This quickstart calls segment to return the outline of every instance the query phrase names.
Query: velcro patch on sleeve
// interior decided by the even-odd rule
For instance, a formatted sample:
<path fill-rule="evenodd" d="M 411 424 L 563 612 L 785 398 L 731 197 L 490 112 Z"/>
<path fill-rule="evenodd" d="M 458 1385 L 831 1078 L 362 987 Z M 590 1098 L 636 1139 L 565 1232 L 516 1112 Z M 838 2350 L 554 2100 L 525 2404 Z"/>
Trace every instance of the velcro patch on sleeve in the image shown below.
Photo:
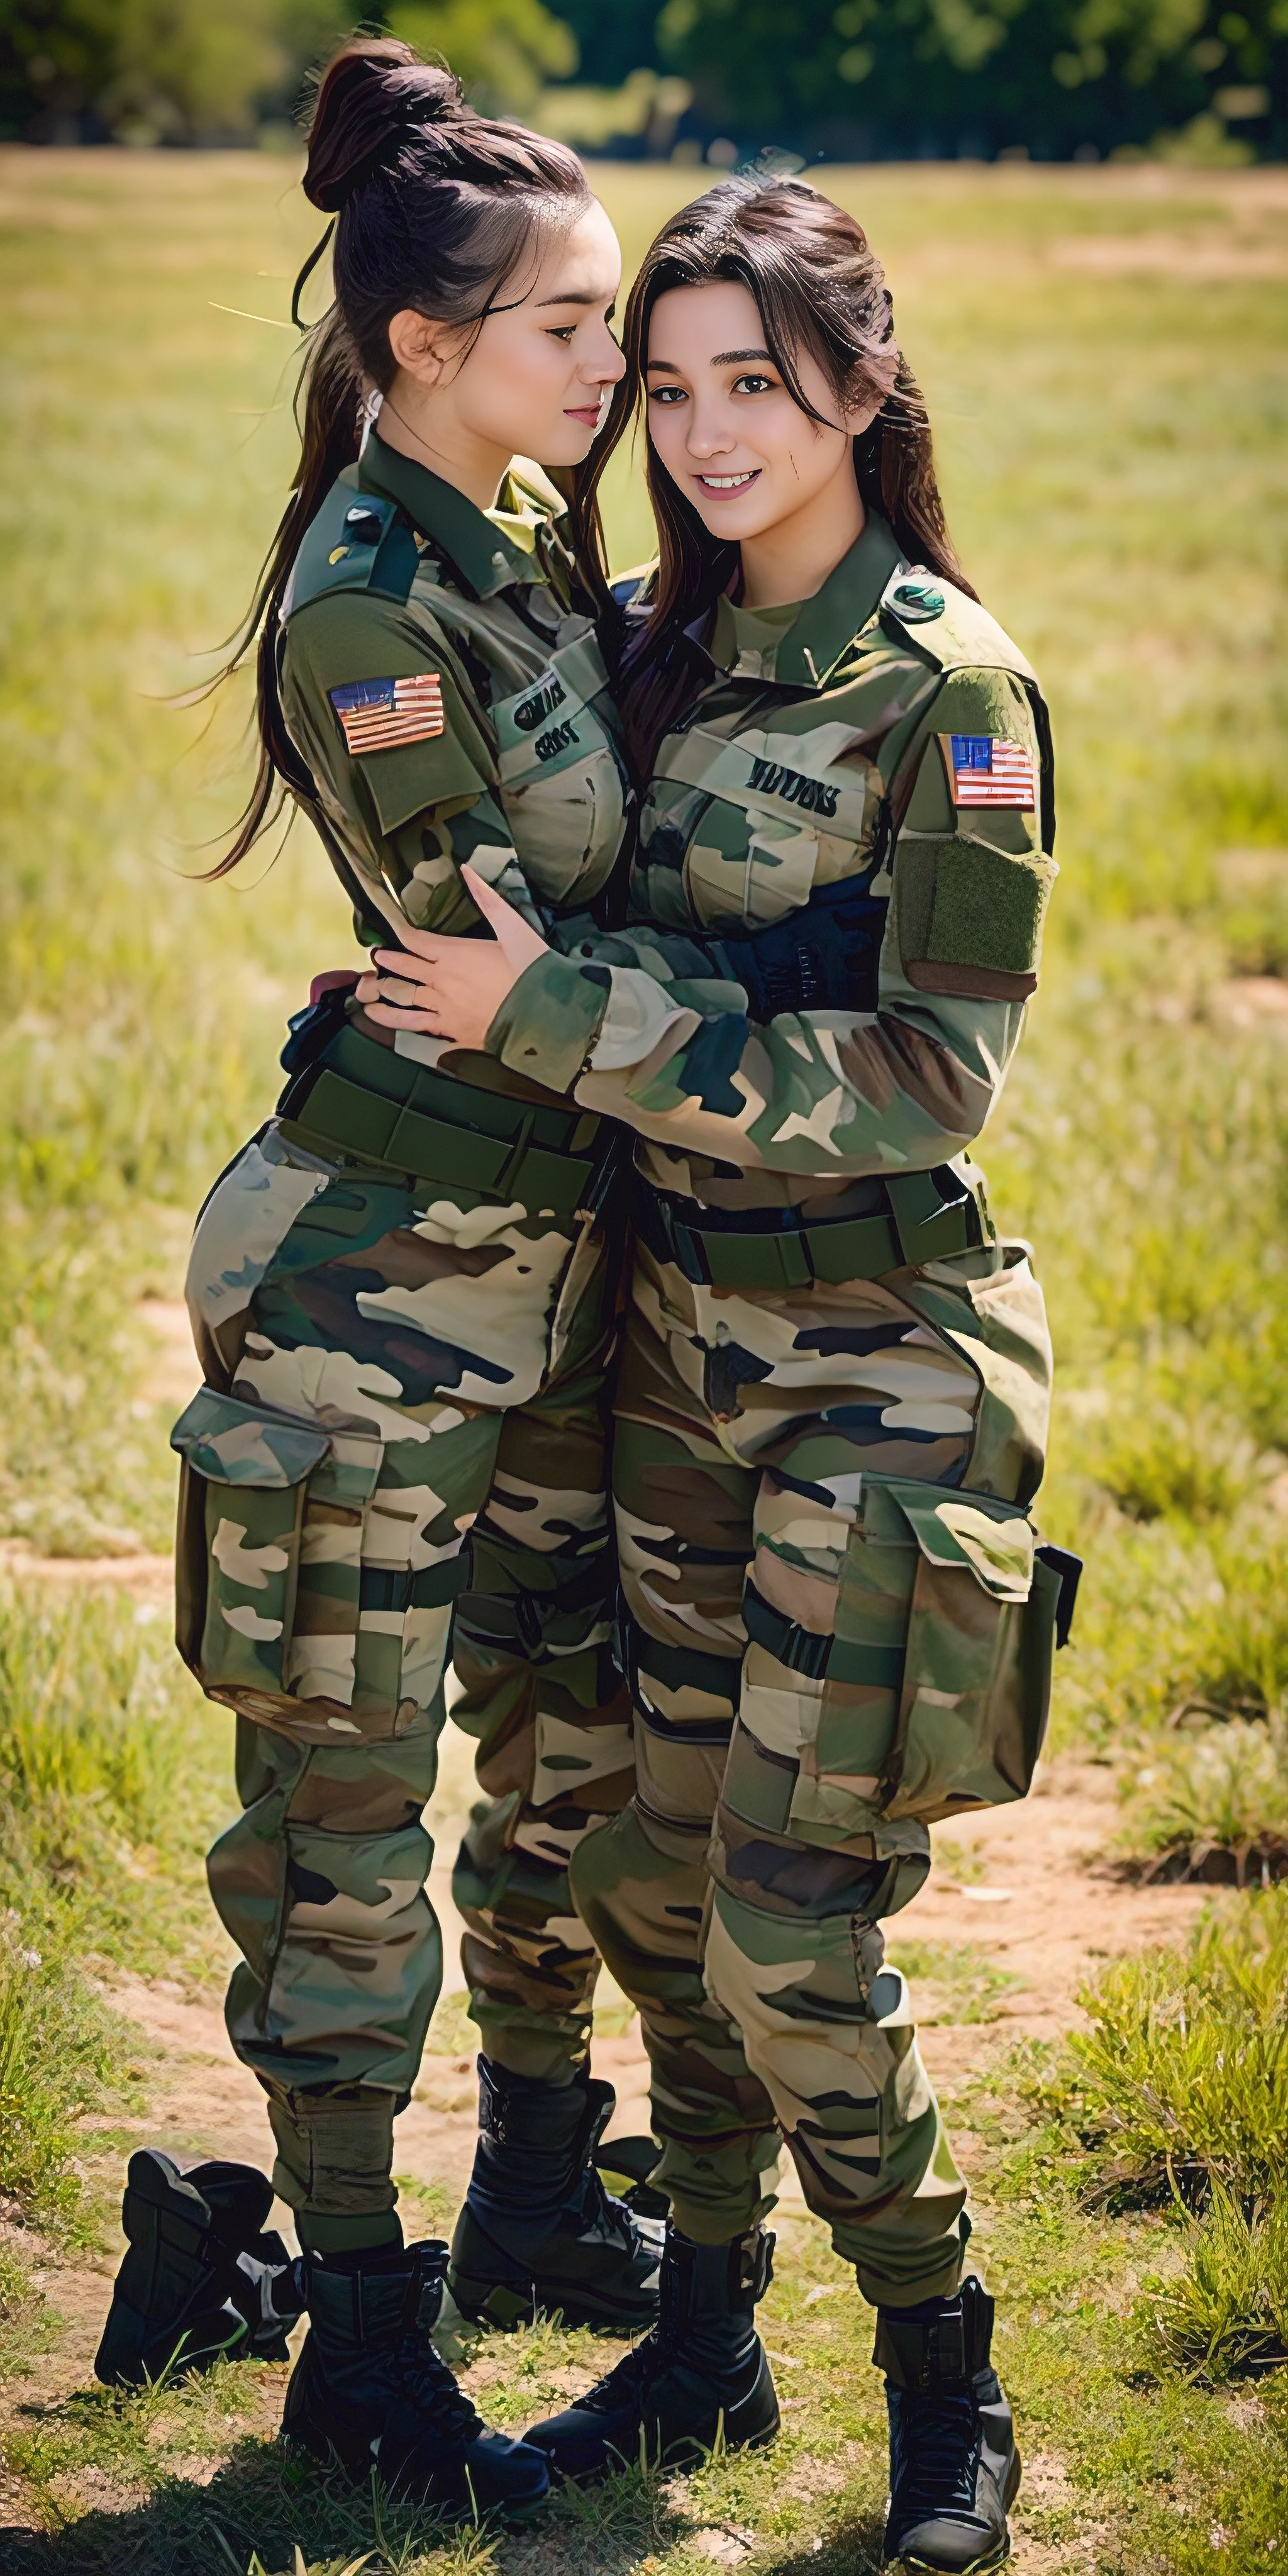
<path fill-rule="evenodd" d="M 328 691 L 350 754 L 356 756 L 415 743 L 442 735 L 446 726 L 440 675 L 434 671 L 409 676 L 369 679 L 336 687 Z"/>
<path fill-rule="evenodd" d="M 1032 750 L 1017 738 L 984 735 L 940 734 L 939 741 L 952 802 L 958 808 L 990 807 L 1029 811 L 1036 809 L 1036 771 Z"/>
<path fill-rule="evenodd" d="M 905 972 L 914 989 L 980 999 L 1021 1000 L 1035 989 L 1044 915 L 1056 873 L 1055 863 L 1038 852 L 1024 856 L 1003 854 L 977 842 L 949 842 L 934 846 L 905 845 L 899 850 L 896 868 L 900 946 Z"/>

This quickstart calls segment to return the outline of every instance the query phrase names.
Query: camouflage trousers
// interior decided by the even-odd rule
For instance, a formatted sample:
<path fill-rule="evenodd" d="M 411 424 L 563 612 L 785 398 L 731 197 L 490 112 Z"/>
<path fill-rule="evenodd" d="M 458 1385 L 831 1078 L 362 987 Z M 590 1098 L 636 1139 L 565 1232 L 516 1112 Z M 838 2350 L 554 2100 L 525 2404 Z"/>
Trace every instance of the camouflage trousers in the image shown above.
<path fill-rule="evenodd" d="M 442 1976 L 441 1934 L 424 1889 L 433 1851 L 421 1812 L 434 1787 L 450 1632 L 486 1805 L 477 1810 L 457 1865 L 455 1891 L 469 1928 L 462 1958 L 486 2052 L 519 2072 L 568 2083 L 586 2057 L 597 1958 L 569 1900 L 567 1861 L 591 1821 L 622 1806 L 632 1787 L 628 1704 L 612 1648 L 604 1384 L 615 1324 L 612 1265 L 603 1228 L 531 1215 L 307 1155 L 270 1124 L 224 1175 L 198 1221 L 187 1291 L 206 1387 L 174 1434 L 185 1460 L 180 1536 L 180 1642 L 206 1688 L 237 1711 L 240 1817 L 213 1846 L 207 1866 L 215 1904 L 240 1952 L 226 2007 L 233 2047 L 266 2086 L 278 2149 L 277 2188 L 293 2205 L 353 2217 L 391 2207 L 392 2115 L 413 2084 Z"/>
<path fill-rule="evenodd" d="M 1033 1536 L 1022 1510 L 1041 1476 L 1051 1358 L 1040 1292 L 1020 1249 L 984 1251 L 884 1280 L 746 1294 L 699 1286 L 639 1249 L 615 1399 L 614 1489 L 636 1732 L 637 1790 L 629 1808 L 585 1837 L 572 1862 L 572 1893 L 612 1972 L 639 2008 L 651 2065 L 659 2183 L 688 2235 L 709 2243 L 733 2237 L 770 2208 L 780 2139 L 791 2151 L 805 2196 L 873 2301 L 902 2305 L 952 2291 L 960 2269 L 964 2191 L 920 2055 L 905 1978 L 885 1960 L 881 1921 L 913 1897 L 930 1866 L 926 1817 L 952 1811 L 953 1781 L 967 1764 L 967 1805 L 1014 1793 L 981 1768 L 980 1736 L 1006 1735 L 1012 1636 Z M 899 1729 L 907 1730 L 902 1790 L 887 1799 L 882 1778 Z"/>

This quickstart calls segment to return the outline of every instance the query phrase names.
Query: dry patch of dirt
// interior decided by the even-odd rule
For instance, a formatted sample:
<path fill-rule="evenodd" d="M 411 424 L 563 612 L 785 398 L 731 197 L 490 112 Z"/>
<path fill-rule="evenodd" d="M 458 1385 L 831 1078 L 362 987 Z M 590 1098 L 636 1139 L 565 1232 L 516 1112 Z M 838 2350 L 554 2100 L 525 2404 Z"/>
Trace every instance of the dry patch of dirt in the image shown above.
<path fill-rule="evenodd" d="M 1100 1766 L 1063 1761 L 1043 1767 L 1029 1800 L 933 1828 L 936 1863 L 924 1892 L 895 1924 L 910 1939 L 979 1949 L 1021 1983 L 992 2007 L 997 2018 L 982 2026 L 938 2027 L 923 2033 L 923 2051 L 933 2079 L 951 2089 L 1020 2038 L 1052 2039 L 1082 2019 L 1076 1993 L 1108 1957 L 1182 1939 L 1206 1902 L 1201 1888 L 1126 1885 L 1109 1853 L 1121 1819 L 1113 1775 Z"/>

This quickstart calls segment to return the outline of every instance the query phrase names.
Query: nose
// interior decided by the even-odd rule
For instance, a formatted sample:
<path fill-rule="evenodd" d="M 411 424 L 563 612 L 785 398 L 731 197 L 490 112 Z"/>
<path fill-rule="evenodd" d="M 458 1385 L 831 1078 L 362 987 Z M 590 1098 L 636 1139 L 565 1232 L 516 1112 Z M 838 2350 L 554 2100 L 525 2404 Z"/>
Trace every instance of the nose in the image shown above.
<path fill-rule="evenodd" d="M 626 361 L 623 353 L 606 324 L 601 329 L 595 349 L 587 354 L 579 371 L 584 380 L 591 386 L 600 387 L 617 383 L 625 373 Z"/>
<path fill-rule="evenodd" d="M 700 460 L 730 453 L 737 442 L 736 435 L 715 416 L 705 413 L 695 399 L 691 404 L 689 422 L 685 441 L 687 452 L 694 458 Z"/>

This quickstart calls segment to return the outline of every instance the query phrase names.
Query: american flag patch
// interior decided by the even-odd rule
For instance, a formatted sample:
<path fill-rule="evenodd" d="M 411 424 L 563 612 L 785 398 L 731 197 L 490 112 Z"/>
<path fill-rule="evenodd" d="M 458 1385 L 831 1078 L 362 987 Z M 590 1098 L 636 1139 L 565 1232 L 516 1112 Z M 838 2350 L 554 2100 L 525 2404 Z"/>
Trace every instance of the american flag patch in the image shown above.
<path fill-rule="evenodd" d="M 357 755 L 410 744 L 442 734 L 446 726 L 439 673 L 423 673 L 408 677 L 371 679 L 331 689 L 328 695 L 339 719 L 350 754 Z"/>
<path fill-rule="evenodd" d="M 953 802 L 956 807 L 1002 807 L 1033 811 L 1036 803 L 1035 768 L 1032 752 L 1015 738 L 953 734 L 939 736 Z"/>

